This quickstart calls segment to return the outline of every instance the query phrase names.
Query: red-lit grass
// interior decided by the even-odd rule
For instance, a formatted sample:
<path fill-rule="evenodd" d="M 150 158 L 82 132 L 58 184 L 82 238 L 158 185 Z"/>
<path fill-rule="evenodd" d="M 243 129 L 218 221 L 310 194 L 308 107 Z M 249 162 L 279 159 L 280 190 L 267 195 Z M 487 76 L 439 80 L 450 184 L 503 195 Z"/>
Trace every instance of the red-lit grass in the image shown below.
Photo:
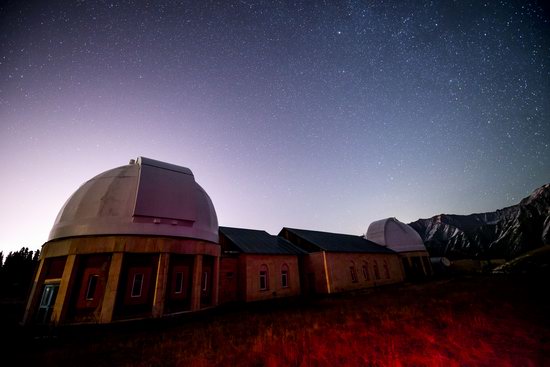
<path fill-rule="evenodd" d="M 545 290 L 525 285 L 526 279 L 470 278 L 465 279 L 374 289 L 367 292 L 308 301 L 294 301 L 289 304 L 259 304 L 197 316 L 199 320 L 188 319 L 165 323 L 93 329 L 70 329 L 53 341 L 36 340 L 30 355 L 31 361 L 53 365 L 216 366 L 449 366 L 541 366 L 550 363 L 548 308 L 543 297 Z"/>

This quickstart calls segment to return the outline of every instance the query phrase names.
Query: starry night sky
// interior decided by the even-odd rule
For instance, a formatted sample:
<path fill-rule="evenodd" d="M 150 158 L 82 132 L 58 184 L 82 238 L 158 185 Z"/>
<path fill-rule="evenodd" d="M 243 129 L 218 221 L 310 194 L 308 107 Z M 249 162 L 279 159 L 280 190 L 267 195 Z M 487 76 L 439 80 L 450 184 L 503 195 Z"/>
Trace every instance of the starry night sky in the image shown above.
<path fill-rule="evenodd" d="M 250 1 L 129 1 L 12 1 L 0 6 L 0 149 L 2 163 L 0 251 L 41 247 L 62 204 L 80 184 L 104 170 L 123 165 L 140 155 L 189 167 L 212 198 L 221 225 L 263 229 L 275 234 L 284 226 L 362 234 L 371 221 L 392 215 L 405 222 L 442 213 L 466 214 L 493 210 L 514 204 L 540 185 L 550 182 L 550 12 L 540 1 L 328 1 L 308 2 Z"/>

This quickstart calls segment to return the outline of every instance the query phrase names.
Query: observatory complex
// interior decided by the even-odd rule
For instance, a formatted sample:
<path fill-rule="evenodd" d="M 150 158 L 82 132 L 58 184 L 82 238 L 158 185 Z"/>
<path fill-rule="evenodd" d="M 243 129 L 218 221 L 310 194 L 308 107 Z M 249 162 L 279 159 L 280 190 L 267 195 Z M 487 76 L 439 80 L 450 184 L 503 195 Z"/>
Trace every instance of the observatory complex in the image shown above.
<path fill-rule="evenodd" d="M 310 294 L 329 294 L 422 278 L 432 274 L 427 251 L 419 235 L 409 226 L 393 218 L 372 222 L 364 236 L 323 232 L 284 227 L 276 236 L 260 230 L 218 226 L 217 216 L 211 199 L 198 183 L 190 169 L 142 157 L 126 165 L 103 172 L 83 184 L 69 197 L 56 218 L 48 240 L 43 247 L 24 315 L 24 324 L 56 324 L 103 323 L 134 319 L 155 318 L 205 309 L 232 302 L 246 302 Z"/>

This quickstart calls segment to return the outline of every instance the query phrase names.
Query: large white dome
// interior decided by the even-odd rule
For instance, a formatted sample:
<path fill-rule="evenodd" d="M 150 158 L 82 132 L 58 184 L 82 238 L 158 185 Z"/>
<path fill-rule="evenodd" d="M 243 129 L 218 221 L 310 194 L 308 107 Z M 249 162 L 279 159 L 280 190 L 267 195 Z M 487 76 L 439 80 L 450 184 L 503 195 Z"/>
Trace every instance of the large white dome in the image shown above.
<path fill-rule="evenodd" d="M 385 246 L 397 252 L 427 251 L 420 236 L 413 228 L 406 224 L 399 221 L 395 218 L 387 218 L 370 223 L 365 238 L 380 245 Z"/>
<path fill-rule="evenodd" d="M 195 181 L 190 169 L 146 158 L 140 156 L 135 163 L 132 159 L 130 164 L 109 170 L 96 176 L 85 183 L 69 198 L 60 211 L 50 233 L 49 240 L 77 236 L 100 235 L 156 235 L 181 237 L 204 240 L 218 243 L 218 225 L 216 213 L 209 196 Z"/>

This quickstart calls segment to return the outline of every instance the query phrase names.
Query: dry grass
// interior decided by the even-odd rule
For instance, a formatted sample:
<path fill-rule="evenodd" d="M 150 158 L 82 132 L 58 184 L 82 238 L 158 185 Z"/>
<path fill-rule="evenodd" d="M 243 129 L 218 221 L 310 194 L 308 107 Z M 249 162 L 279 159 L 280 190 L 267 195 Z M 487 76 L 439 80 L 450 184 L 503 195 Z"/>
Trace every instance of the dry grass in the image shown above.
<path fill-rule="evenodd" d="M 288 303 L 250 305 L 172 320 L 101 327 L 69 328 L 55 331 L 57 338 L 25 338 L 26 352 L 20 363 L 62 366 L 264 366 L 539 366 L 550 365 L 548 301 L 544 299 L 544 283 L 536 284 L 526 279 L 483 277 L 374 289 L 364 293 L 313 300 L 294 300 Z"/>

